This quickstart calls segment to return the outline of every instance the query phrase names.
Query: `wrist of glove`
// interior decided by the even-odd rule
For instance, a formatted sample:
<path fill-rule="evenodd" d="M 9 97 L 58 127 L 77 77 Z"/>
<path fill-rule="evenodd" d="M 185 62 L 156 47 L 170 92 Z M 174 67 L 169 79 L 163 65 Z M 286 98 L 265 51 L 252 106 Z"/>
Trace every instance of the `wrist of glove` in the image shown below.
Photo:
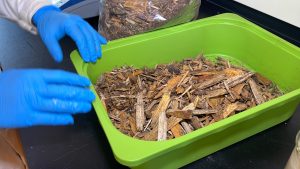
<path fill-rule="evenodd" d="M 94 94 L 87 88 L 92 84 L 87 78 L 68 72 L 57 70 L 9 70 L 0 74 L 0 128 L 10 128 L 25 127 L 37 125 L 64 125 L 73 124 L 74 122 L 72 114 L 81 113 L 88 113 L 91 109 L 91 103 L 95 98 Z"/>
<path fill-rule="evenodd" d="M 103 37 L 88 24 L 88 23 L 78 16 L 61 12 L 60 9 L 53 6 L 45 6 L 37 11 L 33 16 L 32 21 L 36 26 L 39 34 L 43 42 L 44 42 L 50 53 L 57 62 L 61 62 L 63 59 L 63 55 L 62 50 L 59 44 L 59 40 L 66 36 L 71 37 L 75 42 L 82 57 L 85 62 L 96 62 L 98 58 L 102 57 L 101 49 L 101 45 L 108 43 L 104 37 Z"/>

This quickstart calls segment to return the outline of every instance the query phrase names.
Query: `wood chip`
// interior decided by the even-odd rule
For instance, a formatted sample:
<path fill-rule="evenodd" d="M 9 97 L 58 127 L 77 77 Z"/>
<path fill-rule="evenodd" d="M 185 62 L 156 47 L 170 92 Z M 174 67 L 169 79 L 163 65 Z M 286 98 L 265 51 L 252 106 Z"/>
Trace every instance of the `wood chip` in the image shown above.
<path fill-rule="evenodd" d="M 194 87 L 199 90 L 207 88 L 212 86 L 218 83 L 219 83 L 225 79 L 225 75 L 221 74 L 222 75 L 218 75 L 208 80 L 203 82 L 204 83 L 200 83 L 198 86 Z"/>
<path fill-rule="evenodd" d="M 218 71 L 204 71 L 198 70 L 196 71 L 191 72 L 192 75 L 197 76 L 211 76 L 222 73 Z"/>
<path fill-rule="evenodd" d="M 128 78 L 130 78 L 131 79 L 136 77 L 137 76 L 142 74 L 143 72 L 143 71 L 139 69 L 133 72 L 133 73 L 128 76 Z"/>
<path fill-rule="evenodd" d="M 247 104 L 242 103 L 238 103 L 238 108 L 237 106 L 236 111 L 243 111 L 247 109 L 248 108 Z"/>
<path fill-rule="evenodd" d="M 213 98 L 208 98 L 208 101 L 207 101 L 209 105 L 212 109 L 217 109 L 221 106 L 222 100 L 222 98 L 220 97 L 215 97 Z"/>
<path fill-rule="evenodd" d="M 226 89 L 222 88 L 221 89 L 217 89 L 212 91 L 208 91 L 205 96 L 207 98 L 211 98 L 226 95 L 224 94 L 228 94 L 228 91 Z"/>
<path fill-rule="evenodd" d="M 180 98 L 190 90 L 193 86 L 192 85 L 188 87 L 178 98 Z"/>
<path fill-rule="evenodd" d="M 178 111 L 167 112 L 168 117 L 169 116 L 172 116 L 183 119 L 191 119 L 192 117 L 192 110 L 176 110 Z"/>
<path fill-rule="evenodd" d="M 160 113 L 158 125 L 158 135 L 157 140 L 159 141 L 168 139 L 167 138 L 167 119 L 166 114 L 167 113 L 163 112 L 161 113 Z"/>
<path fill-rule="evenodd" d="M 175 88 L 175 85 L 176 87 L 182 77 L 181 75 L 177 76 L 176 76 L 169 80 L 167 83 L 166 87 L 157 94 L 158 95 L 153 98 L 156 99 L 160 97 L 164 94 L 169 93 Z"/>
<path fill-rule="evenodd" d="M 204 127 L 204 126 L 197 116 L 193 116 L 191 120 L 191 125 L 196 129 L 198 129 Z"/>
<path fill-rule="evenodd" d="M 194 115 L 202 115 L 213 114 L 218 113 L 218 110 L 214 109 L 196 109 L 198 110 L 193 110 L 192 113 Z"/>
<path fill-rule="evenodd" d="M 182 87 L 178 87 L 177 86 L 176 91 L 177 94 L 181 94 L 186 90 Z"/>
<path fill-rule="evenodd" d="M 171 127 L 171 132 L 172 132 L 175 138 L 177 138 L 185 134 L 185 132 L 181 125 L 180 124 L 176 124 L 172 129 Z"/>
<path fill-rule="evenodd" d="M 128 119 L 130 124 L 130 128 L 133 133 L 134 136 L 137 132 L 136 120 L 131 116 L 129 116 Z"/>
<path fill-rule="evenodd" d="M 267 86 L 273 83 L 272 82 L 272 81 L 266 78 L 260 74 L 259 73 L 255 73 L 255 76 L 258 82 L 262 84 Z"/>
<path fill-rule="evenodd" d="M 156 125 L 151 131 L 145 134 L 144 139 L 147 140 L 156 140 L 157 138 L 158 132 L 158 128 Z M 171 128 L 172 128 L 182 121 L 182 119 L 181 118 L 177 118 L 172 116 L 169 119 L 168 117 L 167 124 L 167 130 L 171 130 Z"/>
<path fill-rule="evenodd" d="M 183 111 L 188 110 L 193 110 L 197 107 L 193 104 L 195 103 L 190 103 L 190 104 L 186 106 L 181 110 L 185 110 Z"/>
<path fill-rule="evenodd" d="M 187 70 L 181 78 L 178 84 L 177 83 L 177 87 L 179 87 L 187 76 L 190 72 L 188 71 Z"/>
<path fill-rule="evenodd" d="M 144 110 L 144 106 L 143 95 L 142 93 L 138 93 L 137 97 L 136 110 L 136 126 L 138 131 L 141 131 L 145 128 L 143 127 L 146 119 L 145 117 Z"/>
<path fill-rule="evenodd" d="M 237 103 L 234 103 L 227 105 L 224 110 L 223 113 L 223 118 L 225 118 L 229 116 L 230 115 L 235 112 L 238 107 L 238 104 Z"/>
<path fill-rule="evenodd" d="M 229 87 L 233 87 L 236 86 L 236 85 L 241 83 L 245 81 L 251 77 L 254 73 L 250 72 L 246 73 L 241 75 L 235 76 L 223 82 Z"/>
<path fill-rule="evenodd" d="M 101 102 L 106 112 L 107 111 L 106 102 L 105 104 L 106 97 L 105 99 L 104 93 L 103 95 L 100 91 L 99 93 Z"/>
<path fill-rule="evenodd" d="M 235 98 L 239 99 L 242 92 L 243 87 L 244 89 L 245 83 L 240 83 L 242 84 L 239 84 L 235 86 L 231 89 L 233 94 Z"/>
<path fill-rule="evenodd" d="M 187 122 L 181 122 L 181 124 L 186 133 L 189 133 L 193 131 L 193 130 L 189 125 Z"/>
<path fill-rule="evenodd" d="M 151 125 L 153 126 L 157 125 L 157 122 L 161 112 L 166 112 L 168 106 L 170 101 L 170 95 L 171 94 L 167 93 L 163 95 L 161 100 L 155 111 L 152 112 L 152 120 Z"/>
<path fill-rule="evenodd" d="M 261 104 L 265 102 L 263 97 L 262 96 L 262 95 L 259 89 L 258 88 L 257 84 L 255 83 L 253 79 L 249 79 L 248 82 L 250 86 L 252 93 L 254 96 L 255 100 L 257 104 Z"/>
<path fill-rule="evenodd" d="M 243 75 L 244 73 L 244 71 L 240 69 L 234 68 L 226 68 L 225 70 L 224 68 L 224 73 L 227 77 L 231 77 Z"/>

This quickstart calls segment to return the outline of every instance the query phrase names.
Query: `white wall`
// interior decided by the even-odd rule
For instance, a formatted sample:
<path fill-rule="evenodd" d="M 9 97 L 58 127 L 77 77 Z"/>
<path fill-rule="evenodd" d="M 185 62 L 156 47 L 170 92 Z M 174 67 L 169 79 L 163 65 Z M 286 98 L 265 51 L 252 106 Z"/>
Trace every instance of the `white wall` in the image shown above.
<path fill-rule="evenodd" d="M 272 16 L 289 23 L 296 26 L 300 28 L 300 0 L 234 0 L 236 1 L 243 4 L 260 11 Z"/>

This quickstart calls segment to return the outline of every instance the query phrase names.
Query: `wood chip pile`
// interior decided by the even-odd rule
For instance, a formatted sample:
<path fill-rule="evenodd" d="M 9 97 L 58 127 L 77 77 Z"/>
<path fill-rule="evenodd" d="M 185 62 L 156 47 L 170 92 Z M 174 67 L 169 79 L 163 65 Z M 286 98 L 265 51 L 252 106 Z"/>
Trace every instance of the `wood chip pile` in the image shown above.
<path fill-rule="evenodd" d="M 215 62 L 205 59 L 202 55 L 194 59 L 187 59 L 183 61 L 170 64 L 164 64 L 158 65 L 153 69 L 148 68 L 138 69 L 128 66 L 115 69 L 110 72 L 102 74 L 99 78 L 95 86 L 96 90 L 106 109 L 113 124 L 124 134 L 143 140 L 164 140 L 176 138 L 231 116 L 262 103 L 282 95 L 279 89 L 269 80 L 257 73 L 252 72 L 244 68 L 231 65 L 229 61 L 219 58 Z"/>

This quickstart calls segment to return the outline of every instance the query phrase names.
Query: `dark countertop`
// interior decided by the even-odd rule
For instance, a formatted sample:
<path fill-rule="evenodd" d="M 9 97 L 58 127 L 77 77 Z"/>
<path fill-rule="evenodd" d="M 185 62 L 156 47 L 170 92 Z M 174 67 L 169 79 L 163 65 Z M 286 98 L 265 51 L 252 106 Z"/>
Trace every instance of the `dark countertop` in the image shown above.
<path fill-rule="evenodd" d="M 114 169 L 123 167 L 115 161 L 109 145 L 105 136 L 99 124 L 94 109 L 88 114 L 75 116 L 75 126 L 53 127 L 36 127 L 20 129 L 22 141 L 29 165 L 31 169 L 54 169 L 58 168 L 63 169 L 89 169 L 110 168 Z M 282 169 L 289 157 L 294 145 L 294 138 L 297 132 L 300 128 L 300 106 L 292 118 L 287 121 L 240 142 L 226 148 L 186 166 L 184 168 L 234 169 L 244 168 L 275 169 Z M 0 60 L 4 69 L 19 68 L 38 68 L 61 69 L 76 72 L 69 58 L 69 53 L 75 49 L 75 44 L 68 38 L 63 39 L 61 43 L 64 50 L 64 60 L 62 64 L 55 63 L 49 54 L 38 36 L 31 35 L 12 23 L 4 19 L 0 19 Z M 213 15 L 220 12 L 203 9 L 199 17 L 203 17 Z M 96 18 L 89 20 L 94 26 L 97 21 Z"/>

